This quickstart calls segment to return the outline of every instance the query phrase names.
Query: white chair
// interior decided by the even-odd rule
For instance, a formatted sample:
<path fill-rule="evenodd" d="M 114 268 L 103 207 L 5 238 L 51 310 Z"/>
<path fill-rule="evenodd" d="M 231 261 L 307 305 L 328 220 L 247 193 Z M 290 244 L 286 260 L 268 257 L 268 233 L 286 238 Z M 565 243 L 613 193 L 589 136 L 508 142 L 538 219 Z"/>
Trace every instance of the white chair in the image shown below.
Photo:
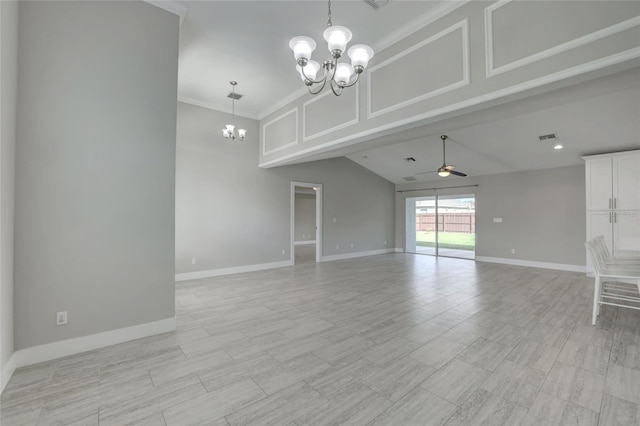
<path fill-rule="evenodd" d="M 601 305 L 608 305 L 640 310 L 640 267 L 640 263 L 632 260 L 629 264 L 622 264 L 611 263 L 611 259 L 616 259 L 606 255 L 607 254 L 598 246 L 597 237 L 584 244 L 592 262 L 593 270 L 593 274 L 595 278 L 593 310 L 592 317 L 592 325 L 596 325 L 597 315 L 598 317 Z M 628 282 L 632 282 L 636 285 L 629 285 Z"/>
<path fill-rule="evenodd" d="M 606 265 L 626 265 L 631 267 L 636 266 L 640 268 L 640 256 L 623 256 L 625 257 L 615 256 L 615 257 L 611 255 L 604 240 L 604 236 L 600 235 L 591 240 L 595 245 L 596 249 L 600 252 L 604 259 Z"/>

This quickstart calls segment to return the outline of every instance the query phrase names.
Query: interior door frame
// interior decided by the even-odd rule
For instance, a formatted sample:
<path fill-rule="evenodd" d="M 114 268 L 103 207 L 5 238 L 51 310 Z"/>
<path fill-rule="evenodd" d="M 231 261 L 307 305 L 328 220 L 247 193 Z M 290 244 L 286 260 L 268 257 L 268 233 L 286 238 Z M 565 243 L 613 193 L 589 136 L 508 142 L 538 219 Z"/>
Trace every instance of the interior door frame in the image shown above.
<path fill-rule="evenodd" d="M 295 190 L 296 186 L 315 189 L 316 203 L 315 219 L 316 225 L 315 235 L 316 249 L 315 261 L 319 264 L 322 260 L 322 194 L 323 188 L 322 184 L 315 183 L 291 181 L 290 191 L 290 260 L 293 266 L 295 263 Z"/>

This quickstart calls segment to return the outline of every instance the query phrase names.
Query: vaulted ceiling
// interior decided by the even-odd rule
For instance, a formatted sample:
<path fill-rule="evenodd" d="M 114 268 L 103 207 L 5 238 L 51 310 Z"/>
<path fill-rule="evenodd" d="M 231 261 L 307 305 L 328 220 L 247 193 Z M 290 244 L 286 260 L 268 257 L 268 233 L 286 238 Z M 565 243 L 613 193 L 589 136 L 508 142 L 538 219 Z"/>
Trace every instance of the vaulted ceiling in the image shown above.
<path fill-rule="evenodd" d="M 442 162 L 441 133 L 451 137 L 447 144 L 447 161 L 471 176 L 582 164 L 581 156 L 595 153 L 640 148 L 640 70 L 636 68 L 622 73 L 582 83 L 560 90 L 378 138 L 356 146 L 326 153 L 305 160 L 345 156 L 394 183 L 405 183 L 408 176 L 423 181 L 438 179 L 434 173 L 419 174 L 435 170 Z M 295 63 L 287 42 L 292 36 L 307 35 L 317 40 L 320 59 L 325 54 L 322 33 L 326 25 L 327 4 L 324 0 L 286 1 L 187 1 L 188 13 L 181 26 L 178 93 L 180 100 L 225 112 L 230 110 L 229 80 L 238 80 L 236 91 L 245 96 L 235 104 L 237 114 L 258 119 L 273 111 L 274 104 L 282 104 L 303 94 L 305 90 L 295 69 Z M 376 10 L 362 0 L 332 0 L 333 24 L 348 26 L 353 32 L 353 43 L 367 43 L 376 48 L 393 38 L 402 27 L 419 25 L 427 14 L 444 5 L 443 1 L 378 0 L 383 6 Z M 556 132 L 565 149 L 554 151 L 550 143 L 538 142 L 538 135 Z M 404 161 L 408 157 L 416 158 L 415 162 Z"/>

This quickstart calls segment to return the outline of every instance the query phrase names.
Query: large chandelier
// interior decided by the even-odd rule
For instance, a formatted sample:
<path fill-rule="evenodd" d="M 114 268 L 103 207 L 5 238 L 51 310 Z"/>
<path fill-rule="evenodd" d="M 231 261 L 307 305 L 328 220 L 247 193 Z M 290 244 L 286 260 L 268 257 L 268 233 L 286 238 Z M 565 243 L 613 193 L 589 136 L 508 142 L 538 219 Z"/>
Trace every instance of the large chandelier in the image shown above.
<path fill-rule="evenodd" d="M 373 49 L 367 45 L 359 44 L 352 46 L 348 51 L 348 55 L 351 60 L 350 64 L 346 62 L 338 62 L 352 37 L 352 33 L 348 28 L 341 26 L 333 26 L 331 18 L 331 0 L 328 0 L 328 13 L 327 28 L 324 32 L 324 38 L 327 43 L 331 57 L 321 64 L 311 59 L 311 55 L 316 47 L 316 43 L 312 38 L 304 36 L 295 37 L 290 40 L 289 46 L 293 51 L 297 64 L 297 69 L 303 81 L 312 95 L 316 95 L 320 93 L 328 82 L 333 92 L 337 97 L 341 95 L 343 88 L 352 86 L 358 82 L 360 74 L 364 71 L 369 61 L 374 55 Z M 322 75 L 318 78 L 319 68 L 323 69 Z"/>
<path fill-rule="evenodd" d="M 236 101 L 235 87 L 238 83 L 235 81 L 230 81 L 232 88 L 232 92 L 229 97 L 231 97 L 232 101 L 232 117 L 231 124 L 227 124 L 222 130 L 223 135 L 225 139 L 233 141 L 237 138 L 242 141 L 246 135 L 246 129 L 238 129 L 236 136 L 234 121 L 235 123 L 235 99 Z"/>

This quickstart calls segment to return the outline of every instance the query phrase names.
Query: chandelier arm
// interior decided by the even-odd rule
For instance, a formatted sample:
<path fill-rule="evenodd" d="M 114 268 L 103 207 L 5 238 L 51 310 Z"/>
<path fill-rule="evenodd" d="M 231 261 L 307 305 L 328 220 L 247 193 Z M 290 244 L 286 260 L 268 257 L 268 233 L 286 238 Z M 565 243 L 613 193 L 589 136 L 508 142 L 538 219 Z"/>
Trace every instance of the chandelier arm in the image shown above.
<path fill-rule="evenodd" d="M 338 85 L 334 80 L 331 80 L 330 86 L 334 95 L 339 96 L 341 96 L 342 92 L 342 86 Z M 339 90 L 337 92 L 336 87 L 336 85 Z"/>
<path fill-rule="evenodd" d="M 308 90 L 310 94 L 315 95 L 319 94 L 324 88 L 326 84 L 327 80 L 326 77 L 323 81 L 322 79 L 322 84 L 319 89 L 315 91 L 311 89 L 311 86 L 308 86 Z M 319 81 L 318 83 L 320 83 Z"/>
<path fill-rule="evenodd" d="M 352 83 L 344 85 L 340 85 L 341 88 L 346 88 L 354 86 L 359 80 L 359 78 L 360 74 L 356 74 L 356 78 L 355 79 Z"/>
<path fill-rule="evenodd" d="M 325 78 L 317 80 L 314 80 L 308 77 L 307 76 L 304 71 L 304 67 L 300 67 L 301 73 L 305 79 L 305 80 L 310 82 L 314 84 L 318 84 L 321 83 L 326 80 L 326 71 L 325 74 Z"/>

